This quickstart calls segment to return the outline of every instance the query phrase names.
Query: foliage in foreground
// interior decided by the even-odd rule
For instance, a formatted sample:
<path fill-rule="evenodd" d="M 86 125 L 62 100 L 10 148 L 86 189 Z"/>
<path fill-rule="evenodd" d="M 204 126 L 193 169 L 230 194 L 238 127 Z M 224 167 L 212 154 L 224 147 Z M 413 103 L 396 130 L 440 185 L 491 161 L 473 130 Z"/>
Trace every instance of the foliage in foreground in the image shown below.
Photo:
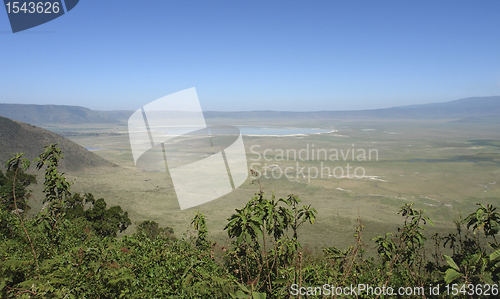
<path fill-rule="evenodd" d="M 326 284 L 338 286 L 366 284 L 379 287 L 423 287 L 427 289 L 429 285 L 456 284 L 458 289 L 473 284 L 492 284 L 500 282 L 500 247 L 496 237 L 500 230 L 500 215 L 493 206 L 479 204 L 476 212 L 456 223 L 457 233 L 444 236 L 436 234 L 431 237 L 435 249 L 429 250 L 425 228 L 432 223 L 423 211 L 415 210 L 412 203 L 401 206 L 402 225 L 397 231 L 366 241 L 362 239 L 364 226 L 361 219 L 354 233 L 355 245 L 344 249 L 324 248 L 322 255 L 304 251 L 299 242 L 299 227 L 313 224 L 318 213 L 312 206 L 301 206 L 301 201 L 295 194 L 283 199 L 267 198 L 261 189 L 248 203 L 229 218 L 225 229 L 232 242 L 230 247 L 217 251 L 217 246 L 210 239 L 203 213 L 196 213 L 191 223 L 196 233 L 192 238 L 176 239 L 172 228 L 163 228 L 153 221 L 139 223 L 135 235 L 117 238 L 117 234 L 127 229 L 131 222 L 127 214 L 118 206 L 107 208 L 104 199 L 95 199 L 92 194 L 72 194 L 63 173 L 58 173 L 57 166 L 62 154 L 56 145 L 50 145 L 35 162 L 38 169 L 44 169 L 44 208 L 32 218 L 25 218 L 30 184 L 36 183 L 36 177 L 25 173 L 31 164 L 19 153 L 8 161 L 6 174 L 0 173 L 0 298 L 273 298 L 290 298 L 292 289 L 313 293 L 315 288 Z M 488 244 L 483 244 L 475 232 L 482 231 Z M 366 253 L 369 244 L 376 251 L 371 256 Z M 357 298 L 385 297 L 361 294 Z M 443 249 L 453 254 L 442 254 Z M 415 298 L 426 297 L 418 294 Z M 440 297 L 447 297 L 443 292 Z"/>

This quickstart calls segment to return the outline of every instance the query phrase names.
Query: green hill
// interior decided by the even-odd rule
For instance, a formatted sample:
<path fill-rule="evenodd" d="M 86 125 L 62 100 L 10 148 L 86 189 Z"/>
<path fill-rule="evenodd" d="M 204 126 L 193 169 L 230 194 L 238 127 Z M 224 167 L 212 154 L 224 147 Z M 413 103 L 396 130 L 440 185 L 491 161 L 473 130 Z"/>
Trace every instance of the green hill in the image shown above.
<path fill-rule="evenodd" d="M 43 147 L 52 143 L 58 143 L 65 157 L 61 162 L 61 169 L 65 171 L 77 171 L 86 168 L 99 166 L 116 167 L 118 166 L 91 152 L 70 140 L 44 129 L 31 125 L 11 120 L 0 116 L 0 161 L 4 163 L 15 153 L 22 152 L 26 153 L 26 157 L 32 160 L 38 156 L 43 151 Z"/>

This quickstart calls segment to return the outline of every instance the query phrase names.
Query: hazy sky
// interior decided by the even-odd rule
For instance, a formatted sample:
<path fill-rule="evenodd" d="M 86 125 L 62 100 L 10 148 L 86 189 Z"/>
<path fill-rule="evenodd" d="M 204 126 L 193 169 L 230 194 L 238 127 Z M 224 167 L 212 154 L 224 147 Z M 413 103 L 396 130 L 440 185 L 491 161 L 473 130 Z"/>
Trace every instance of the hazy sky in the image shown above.
<path fill-rule="evenodd" d="M 160 0 L 82 0 L 71 12 L 53 21 L 21 33 L 12 34 L 5 9 L 0 11 L 0 102 L 9 103 L 78 105 L 101 110 L 136 109 L 165 95 L 195 86 L 203 109 L 224 111 L 261 110 L 301 111 L 363 109 L 446 101 L 472 96 L 500 95 L 500 1 L 424 1 L 343 0 L 313 1 L 178 0 L 174 1 Z"/>

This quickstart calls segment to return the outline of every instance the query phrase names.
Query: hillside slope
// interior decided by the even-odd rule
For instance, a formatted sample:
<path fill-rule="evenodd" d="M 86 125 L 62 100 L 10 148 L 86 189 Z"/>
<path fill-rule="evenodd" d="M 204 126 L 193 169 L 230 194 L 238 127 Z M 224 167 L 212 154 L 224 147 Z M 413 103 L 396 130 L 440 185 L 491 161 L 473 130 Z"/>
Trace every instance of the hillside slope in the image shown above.
<path fill-rule="evenodd" d="M 91 152 L 70 140 L 44 129 L 31 125 L 15 121 L 0 116 L 0 161 L 3 167 L 8 159 L 11 158 L 13 153 L 26 153 L 26 157 L 32 161 L 35 158 L 42 152 L 44 146 L 54 143 L 58 143 L 64 155 L 64 159 L 60 163 L 61 170 L 66 171 L 76 171 L 91 167 L 96 167 L 100 166 L 109 167 L 117 167 L 116 165 Z"/>

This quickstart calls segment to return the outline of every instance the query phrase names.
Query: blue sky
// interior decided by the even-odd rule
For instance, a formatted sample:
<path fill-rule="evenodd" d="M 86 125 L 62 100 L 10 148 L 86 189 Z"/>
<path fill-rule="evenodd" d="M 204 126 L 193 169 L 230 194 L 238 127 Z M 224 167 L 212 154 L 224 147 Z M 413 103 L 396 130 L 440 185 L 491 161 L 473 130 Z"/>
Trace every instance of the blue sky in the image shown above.
<path fill-rule="evenodd" d="M 345 0 L 311 1 L 278 0 L 268 1 L 221 0 L 178 1 L 156 0 L 138 1 L 120 0 L 82 0 L 72 11 L 56 20 L 23 32 L 12 34 L 5 9 L 0 12 L 0 102 L 7 103 L 78 105 L 101 110 L 136 109 L 160 97 L 191 87 L 196 87 L 203 110 L 233 111 L 266 110 L 301 111 L 369 109 L 413 104 L 448 101 L 466 97 L 500 95 L 500 1 L 383 1 L 365 1 Z"/>

